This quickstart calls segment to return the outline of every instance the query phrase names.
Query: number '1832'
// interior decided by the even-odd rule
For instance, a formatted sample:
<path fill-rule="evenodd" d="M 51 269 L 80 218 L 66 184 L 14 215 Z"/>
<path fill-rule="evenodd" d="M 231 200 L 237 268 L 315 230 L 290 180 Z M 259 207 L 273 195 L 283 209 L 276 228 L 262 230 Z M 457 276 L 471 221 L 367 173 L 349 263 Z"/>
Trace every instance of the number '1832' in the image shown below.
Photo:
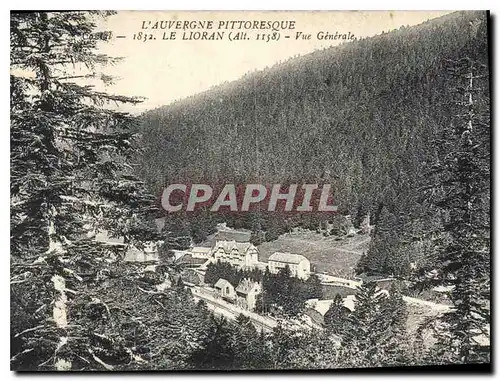
<path fill-rule="evenodd" d="M 155 39 L 153 35 L 154 34 L 148 33 L 138 32 L 133 35 L 133 40 L 144 41 L 153 40 Z"/>

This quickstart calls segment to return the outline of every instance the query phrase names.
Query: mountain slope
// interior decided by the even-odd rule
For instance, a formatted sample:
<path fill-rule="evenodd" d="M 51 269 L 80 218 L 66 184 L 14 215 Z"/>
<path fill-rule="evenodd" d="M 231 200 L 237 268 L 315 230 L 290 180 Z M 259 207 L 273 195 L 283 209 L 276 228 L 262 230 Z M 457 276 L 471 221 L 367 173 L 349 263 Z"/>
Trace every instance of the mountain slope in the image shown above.
<path fill-rule="evenodd" d="M 158 195 L 166 183 L 285 183 L 305 182 L 332 183 L 334 198 L 341 214 L 352 214 L 357 225 L 368 212 L 377 224 L 381 215 L 393 231 L 393 238 L 398 239 L 417 224 L 429 226 L 431 219 L 420 199 L 420 191 L 435 156 L 433 141 L 450 119 L 452 110 L 449 105 L 451 94 L 446 74 L 451 61 L 466 57 L 488 64 L 487 31 L 487 12 L 458 12 L 412 27 L 403 27 L 395 31 L 315 52 L 283 63 L 144 114 L 141 128 L 143 155 L 138 158 L 139 172 Z M 297 225 L 315 228 L 320 220 L 329 216 L 302 216 L 264 215 L 257 216 L 228 216 L 226 220 L 255 231 L 274 229 L 273 238 Z"/>

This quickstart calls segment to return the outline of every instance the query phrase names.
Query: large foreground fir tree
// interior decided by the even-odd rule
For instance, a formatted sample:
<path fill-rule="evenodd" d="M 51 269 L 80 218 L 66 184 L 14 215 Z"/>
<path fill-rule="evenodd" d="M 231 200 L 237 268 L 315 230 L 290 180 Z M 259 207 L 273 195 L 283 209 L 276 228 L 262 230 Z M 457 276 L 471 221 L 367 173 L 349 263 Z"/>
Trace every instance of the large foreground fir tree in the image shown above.
<path fill-rule="evenodd" d="M 100 285 L 110 276 L 124 246 L 107 244 L 94 240 L 95 232 L 104 228 L 110 235 L 125 237 L 125 243 L 154 239 L 154 234 L 146 234 L 140 222 L 151 207 L 151 198 L 143 191 L 142 184 L 132 175 L 133 171 L 126 163 L 133 150 L 132 128 L 136 122 L 134 117 L 107 106 L 122 103 L 137 103 L 138 99 L 112 95 L 94 90 L 87 80 L 111 80 L 108 76 L 99 73 L 102 68 L 116 60 L 96 52 L 96 39 L 90 37 L 95 30 L 97 18 L 110 15 L 100 12 L 11 13 L 11 320 L 11 360 L 13 369 L 110 369 L 114 367 L 98 356 L 99 345 L 82 322 L 100 308 L 109 312 L 109 307 L 99 294 Z M 133 361 L 121 343 L 115 342 L 116 356 L 108 356 L 108 362 Z"/>
<path fill-rule="evenodd" d="M 426 281 L 447 287 L 453 306 L 450 312 L 444 315 L 438 330 L 440 340 L 437 348 L 440 361 L 461 362 L 489 362 L 490 290 L 490 111 L 489 77 L 487 63 L 465 57 L 460 60 L 449 62 L 447 80 L 450 87 L 450 102 L 443 107 L 443 112 L 449 113 L 448 124 L 444 126 L 441 139 L 437 141 L 438 160 L 435 166 L 434 176 L 435 182 L 430 188 L 431 200 L 441 213 L 443 222 L 440 237 L 437 242 L 438 255 L 431 263 L 434 267 L 427 275 Z"/>

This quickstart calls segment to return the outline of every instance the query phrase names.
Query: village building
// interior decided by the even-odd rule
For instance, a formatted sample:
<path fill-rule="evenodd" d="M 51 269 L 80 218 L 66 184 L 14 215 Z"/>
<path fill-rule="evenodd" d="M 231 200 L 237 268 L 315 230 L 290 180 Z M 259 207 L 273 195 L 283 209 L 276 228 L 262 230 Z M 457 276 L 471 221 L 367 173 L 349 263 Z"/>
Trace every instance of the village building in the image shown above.
<path fill-rule="evenodd" d="M 234 300 L 236 297 L 236 293 L 234 288 L 232 284 L 226 280 L 222 278 L 220 278 L 216 283 L 214 287 L 219 295 L 223 298 L 231 300 Z"/>
<path fill-rule="evenodd" d="M 192 247 L 189 251 L 193 258 L 198 258 L 207 259 L 211 257 L 212 255 L 212 248 L 208 247 L 194 246 L 196 247 Z"/>
<path fill-rule="evenodd" d="M 254 268 L 258 261 L 258 252 L 256 247 L 252 244 L 248 242 L 238 242 L 234 241 L 217 241 L 212 251 L 212 254 L 215 259 L 223 262 L 227 262 L 234 266 L 241 268 Z"/>
<path fill-rule="evenodd" d="M 190 254 L 190 251 L 186 250 L 182 250 L 172 249 L 170 251 L 172 254 L 174 262 L 175 261 L 179 260 L 181 258 L 186 255 Z"/>
<path fill-rule="evenodd" d="M 305 257 L 303 255 L 287 253 L 280 252 L 276 252 L 270 256 L 268 262 L 269 271 L 272 273 L 277 274 L 280 270 L 284 268 L 288 265 L 291 275 L 298 278 L 303 279 L 307 279 L 310 274 L 310 261 Z"/>
<path fill-rule="evenodd" d="M 255 310 L 257 297 L 262 291 L 262 285 L 249 279 L 242 279 L 236 289 L 236 301 L 237 305 L 251 311 Z"/>
<path fill-rule="evenodd" d="M 160 247 L 165 241 L 152 241 L 146 242 L 140 247 L 136 246 L 133 244 L 126 244 L 123 237 L 113 237 L 105 230 L 95 232 L 90 232 L 87 236 L 88 238 L 92 238 L 96 241 L 111 247 L 119 248 L 123 255 L 123 260 L 126 262 L 159 262 L 159 255 L 158 251 Z"/>
<path fill-rule="evenodd" d="M 182 265 L 185 267 L 193 268 L 197 268 L 204 264 L 206 261 L 206 259 L 193 257 L 193 255 L 191 254 L 186 254 L 181 257 L 177 259 L 173 262 L 177 265 Z"/>
<path fill-rule="evenodd" d="M 128 246 L 124 256 L 124 261 L 131 262 L 151 262 L 149 261 L 155 262 L 159 261 L 158 247 L 160 246 L 162 242 L 148 242 L 141 248 L 136 247 L 132 244 Z"/>

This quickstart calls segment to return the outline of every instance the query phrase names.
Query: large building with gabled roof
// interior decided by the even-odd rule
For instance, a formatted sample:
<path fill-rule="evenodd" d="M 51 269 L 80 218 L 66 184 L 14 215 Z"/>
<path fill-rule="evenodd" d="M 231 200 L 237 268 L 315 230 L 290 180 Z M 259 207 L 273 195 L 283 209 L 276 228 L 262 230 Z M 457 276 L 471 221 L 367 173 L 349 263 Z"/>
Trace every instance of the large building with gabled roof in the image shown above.
<path fill-rule="evenodd" d="M 212 251 L 212 254 L 215 259 L 230 263 L 232 265 L 241 268 L 254 268 L 258 261 L 258 252 L 256 247 L 252 244 L 248 242 L 238 242 L 234 241 L 217 241 Z"/>
<path fill-rule="evenodd" d="M 288 265 L 291 275 L 298 278 L 303 279 L 307 279 L 310 274 L 310 262 L 307 258 L 302 255 L 298 254 L 294 254 L 286 252 L 275 252 L 269 257 L 268 262 L 269 271 L 275 274 Z"/>

